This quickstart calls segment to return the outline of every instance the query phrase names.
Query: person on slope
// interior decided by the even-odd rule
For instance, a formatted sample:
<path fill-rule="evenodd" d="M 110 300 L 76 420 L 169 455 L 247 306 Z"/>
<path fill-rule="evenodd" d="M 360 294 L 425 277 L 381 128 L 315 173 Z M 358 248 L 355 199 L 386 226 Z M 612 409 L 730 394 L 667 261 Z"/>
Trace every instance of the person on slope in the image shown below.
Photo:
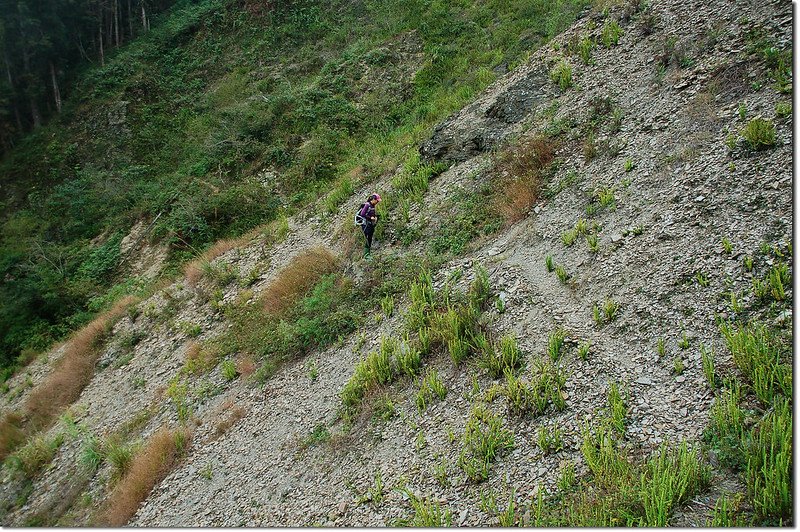
<path fill-rule="evenodd" d="M 380 194 L 374 193 L 368 197 L 367 202 L 363 204 L 358 214 L 364 221 L 361 227 L 365 237 L 364 258 L 369 257 L 370 253 L 374 231 L 378 220 L 377 212 L 375 207 L 381 200 Z"/>

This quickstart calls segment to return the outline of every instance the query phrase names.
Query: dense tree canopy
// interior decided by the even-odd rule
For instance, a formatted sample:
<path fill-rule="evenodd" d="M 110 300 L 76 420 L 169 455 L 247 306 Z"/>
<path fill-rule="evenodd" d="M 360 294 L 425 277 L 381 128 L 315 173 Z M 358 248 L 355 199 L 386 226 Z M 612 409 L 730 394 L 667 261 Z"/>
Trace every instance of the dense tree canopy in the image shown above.
<path fill-rule="evenodd" d="M 163 11 L 172 0 L 0 0 L 0 48 L 3 74 L 0 78 L 0 149 L 7 152 L 18 135 L 39 126 L 44 118 L 60 111 L 62 99 L 69 90 L 69 78 L 83 61 L 104 63 L 106 53 L 131 39 L 138 33 L 148 29 L 151 12 Z"/>

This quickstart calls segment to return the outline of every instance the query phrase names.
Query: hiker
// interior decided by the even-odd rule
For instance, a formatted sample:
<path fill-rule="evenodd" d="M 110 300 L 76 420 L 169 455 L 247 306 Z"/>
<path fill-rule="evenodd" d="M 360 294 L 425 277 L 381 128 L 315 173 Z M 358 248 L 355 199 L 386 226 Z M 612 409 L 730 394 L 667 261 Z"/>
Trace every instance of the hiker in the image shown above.
<path fill-rule="evenodd" d="M 381 200 L 380 194 L 374 193 L 368 197 L 367 202 L 362 205 L 356 217 L 361 219 L 360 224 L 365 237 L 364 257 L 369 257 L 375 228 L 378 218 L 375 207 Z"/>

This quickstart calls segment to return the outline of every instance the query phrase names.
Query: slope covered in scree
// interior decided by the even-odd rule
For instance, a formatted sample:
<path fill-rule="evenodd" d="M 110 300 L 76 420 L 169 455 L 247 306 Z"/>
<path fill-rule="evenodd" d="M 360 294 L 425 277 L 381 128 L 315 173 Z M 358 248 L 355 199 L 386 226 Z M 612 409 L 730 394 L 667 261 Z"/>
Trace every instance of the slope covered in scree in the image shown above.
<path fill-rule="evenodd" d="M 97 356 L 96 374 L 75 403 L 36 446 L 28 443 L 3 470 L 4 524 L 58 523 L 183 526 L 580 525 L 719 526 L 792 523 L 791 436 L 792 253 L 791 86 L 782 52 L 791 41 L 791 13 L 786 3 L 663 1 L 644 7 L 588 11 L 573 26 L 440 125 L 420 147 L 421 159 L 355 193 L 332 219 L 307 211 L 220 247 L 187 269 L 186 277 L 161 289 L 120 317 Z M 370 260 L 363 260 L 348 214 L 374 188 L 385 197 L 377 245 Z M 146 469 L 167 454 L 152 436 L 164 425 L 180 435 L 174 466 Z M 39 360 L 29 370 L 35 391 L 53 366 Z M 8 412 L 19 408 L 32 394 L 24 390 L 6 403 Z"/>

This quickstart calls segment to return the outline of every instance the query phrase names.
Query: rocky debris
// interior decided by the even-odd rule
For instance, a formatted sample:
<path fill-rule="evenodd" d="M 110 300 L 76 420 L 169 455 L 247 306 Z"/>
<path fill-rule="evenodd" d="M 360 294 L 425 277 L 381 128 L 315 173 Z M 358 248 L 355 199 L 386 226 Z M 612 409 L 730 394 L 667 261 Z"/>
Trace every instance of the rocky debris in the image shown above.
<path fill-rule="evenodd" d="M 532 69 L 526 68 L 520 69 L 502 78 L 489 87 L 482 97 L 436 126 L 430 138 L 421 144 L 420 153 L 424 159 L 452 162 L 462 162 L 475 156 L 489 151 L 497 146 L 512 133 L 520 131 L 520 127 L 513 127 L 532 112 L 535 106 L 552 98 L 555 92 L 547 72 L 537 65 Z"/>

